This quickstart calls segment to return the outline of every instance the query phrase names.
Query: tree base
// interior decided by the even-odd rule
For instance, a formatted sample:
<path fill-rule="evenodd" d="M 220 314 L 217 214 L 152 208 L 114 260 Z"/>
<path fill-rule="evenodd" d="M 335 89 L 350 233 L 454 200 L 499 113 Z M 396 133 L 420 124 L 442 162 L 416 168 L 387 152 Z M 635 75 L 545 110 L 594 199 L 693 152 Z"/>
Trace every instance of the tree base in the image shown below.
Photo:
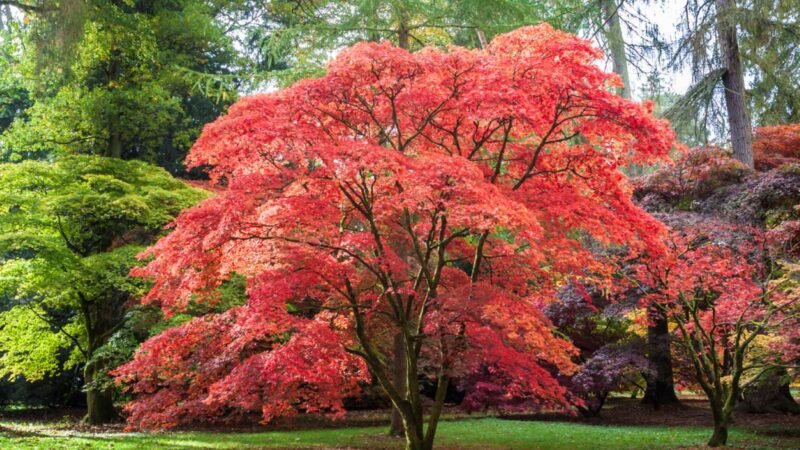
<path fill-rule="evenodd" d="M 113 404 L 113 392 L 101 392 L 89 391 L 87 394 L 87 414 L 84 418 L 84 422 L 91 425 L 97 425 L 115 422 L 120 420 L 121 418 Z"/>
<path fill-rule="evenodd" d="M 672 386 L 660 385 L 653 386 L 648 386 L 642 399 L 641 403 L 652 407 L 657 410 L 663 406 L 674 405 L 679 405 L 681 404 Z"/>
<path fill-rule="evenodd" d="M 711 438 L 708 443 L 708 447 L 722 447 L 727 444 L 728 434 L 728 428 L 723 426 L 716 426 L 713 433 Z"/>
<path fill-rule="evenodd" d="M 775 370 L 763 375 L 757 383 L 744 391 L 742 400 L 739 404 L 738 409 L 748 413 L 767 413 L 800 414 L 800 406 L 793 397 L 790 390 L 789 381 L 785 370 Z"/>

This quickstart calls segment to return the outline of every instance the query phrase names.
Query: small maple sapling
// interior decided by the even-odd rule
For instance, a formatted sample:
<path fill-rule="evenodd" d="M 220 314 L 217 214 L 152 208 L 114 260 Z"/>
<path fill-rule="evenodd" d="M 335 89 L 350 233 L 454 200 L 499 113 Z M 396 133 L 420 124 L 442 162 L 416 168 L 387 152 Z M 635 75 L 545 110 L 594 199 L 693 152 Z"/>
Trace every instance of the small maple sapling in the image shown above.
<path fill-rule="evenodd" d="M 619 169 L 632 153 L 640 164 L 666 157 L 674 140 L 667 124 L 651 117 L 652 106 L 622 99 L 609 91 L 620 81 L 594 64 L 601 53 L 588 42 L 541 24 L 497 37 L 486 50 L 426 49 L 414 54 L 387 44 L 362 43 L 340 53 L 322 78 L 305 80 L 278 92 L 243 99 L 225 116 L 206 128 L 187 159 L 192 166 L 209 166 L 211 179 L 225 189 L 179 218 L 172 233 L 148 251 L 153 260 L 136 274 L 153 279 L 154 286 L 145 299 L 173 312 L 194 301 L 213 301 L 216 288 L 234 272 L 247 276 L 249 303 L 219 315 L 199 318 L 145 342 L 134 360 L 117 371 L 120 381 L 130 383 L 136 399 L 127 406 L 133 427 L 161 427 L 198 419 L 212 419 L 238 412 L 261 411 L 265 420 L 302 411 L 342 414 L 342 399 L 357 392 L 359 383 L 374 378 L 402 415 L 408 448 L 431 448 L 449 381 L 489 368 L 509 381 L 499 397 L 524 397 L 539 405 L 567 407 L 566 394 L 555 375 L 574 371 L 572 344 L 556 336 L 540 310 L 568 276 L 610 271 L 582 245 L 584 237 L 659 252 L 661 225 L 630 202 L 630 187 Z M 393 338 L 399 334 L 406 363 L 402 390 L 392 380 Z M 425 422 L 419 384 L 421 376 L 435 381 L 437 390 Z"/>
<path fill-rule="evenodd" d="M 713 447 L 726 445 L 733 413 L 745 387 L 759 379 L 759 373 L 783 364 L 782 359 L 792 350 L 789 340 L 800 322 L 800 296 L 787 284 L 788 280 L 775 277 L 774 264 L 768 262 L 764 237 L 758 230 L 707 220 L 686 225 L 672 231 L 667 241 L 670 252 L 660 257 L 647 259 L 638 264 L 636 277 L 645 295 L 641 298 L 644 305 L 662 310 L 676 327 L 677 342 L 690 362 L 694 379 L 709 399 L 714 421 L 714 431 L 708 445 Z M 759 338 L 769 336 L 786 345 L 773 345 L 772 351 L 754 351 Z"/>

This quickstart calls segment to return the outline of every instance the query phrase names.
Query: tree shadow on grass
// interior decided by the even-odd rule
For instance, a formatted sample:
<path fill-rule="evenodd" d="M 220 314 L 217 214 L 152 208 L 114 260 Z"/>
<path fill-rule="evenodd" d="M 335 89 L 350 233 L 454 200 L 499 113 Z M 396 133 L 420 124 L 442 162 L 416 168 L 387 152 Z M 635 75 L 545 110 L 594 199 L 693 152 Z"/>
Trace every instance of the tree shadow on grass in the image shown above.
<path fill-rule="evenodd" d="M 794 427 L 790 427 L 777 426 L 773 427 L 763 428 L 758 429 L 754 428 L 748 428 L 748 431 L 752 431 L 753 433 L 765 436 L 783 438 L 800 439 L 800 428 Z"/>
<path fill-rule="evenodd" d="M 47 438 L 52 436 L 36 431 L 19 430 L 0 426 L 0 435 L 11 439 L 32 438 Z"/>

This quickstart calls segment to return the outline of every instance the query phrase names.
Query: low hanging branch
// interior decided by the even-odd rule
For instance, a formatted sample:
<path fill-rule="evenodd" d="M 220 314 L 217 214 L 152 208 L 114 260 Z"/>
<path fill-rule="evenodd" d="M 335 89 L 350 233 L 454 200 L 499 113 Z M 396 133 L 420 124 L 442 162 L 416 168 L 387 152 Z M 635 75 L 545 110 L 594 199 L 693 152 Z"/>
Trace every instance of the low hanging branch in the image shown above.
<path fill-rule="evenodd" d="M 696 116 L 695 112 L 701 107 L 709 103 L 713 97 L 715 89 L 720 85 L 722 78 L 726 71 L 724 68 L 719 68 L 708 73 L 699 81 L 690 87 L 684 95 L 669 108 L 662 113 L 662 117 L 667 119 L 674 123 L 680 122 Z"/>

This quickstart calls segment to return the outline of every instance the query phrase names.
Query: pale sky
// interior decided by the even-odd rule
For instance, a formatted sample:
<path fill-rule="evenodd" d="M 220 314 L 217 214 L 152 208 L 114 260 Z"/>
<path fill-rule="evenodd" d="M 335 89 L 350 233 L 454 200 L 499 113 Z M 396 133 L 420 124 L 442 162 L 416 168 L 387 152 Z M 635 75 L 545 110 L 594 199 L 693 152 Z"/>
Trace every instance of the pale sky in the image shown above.
<path fill-rule="evenodd" d="M 678 36 L 677 28 L 680 18 L 684 1 L 666 0 L 657 4 L 626 6 L 629 10 L 637 9 L 653 23 L 657 25 L 662 35 L 670 42 L 675 40 Z M 670 71 L 664 75 L 663 80 L 664 87 L 676 93 L 683 94 L 692 84 L 692 75 L 687 69 L 679 72 Z M 635 97 L 639 98 L 640 90 L 646 83 L 646 77 L 636 71 L 634 67 L 629 67 L 631 77 L 632 91 Z M 623 24 L 623 31 L 626 41 L 633 44 L 637 43 L 638 36 Z M 623 10 L 622 14 L 624 19 L 635 22 L 630 13 Z"/>

